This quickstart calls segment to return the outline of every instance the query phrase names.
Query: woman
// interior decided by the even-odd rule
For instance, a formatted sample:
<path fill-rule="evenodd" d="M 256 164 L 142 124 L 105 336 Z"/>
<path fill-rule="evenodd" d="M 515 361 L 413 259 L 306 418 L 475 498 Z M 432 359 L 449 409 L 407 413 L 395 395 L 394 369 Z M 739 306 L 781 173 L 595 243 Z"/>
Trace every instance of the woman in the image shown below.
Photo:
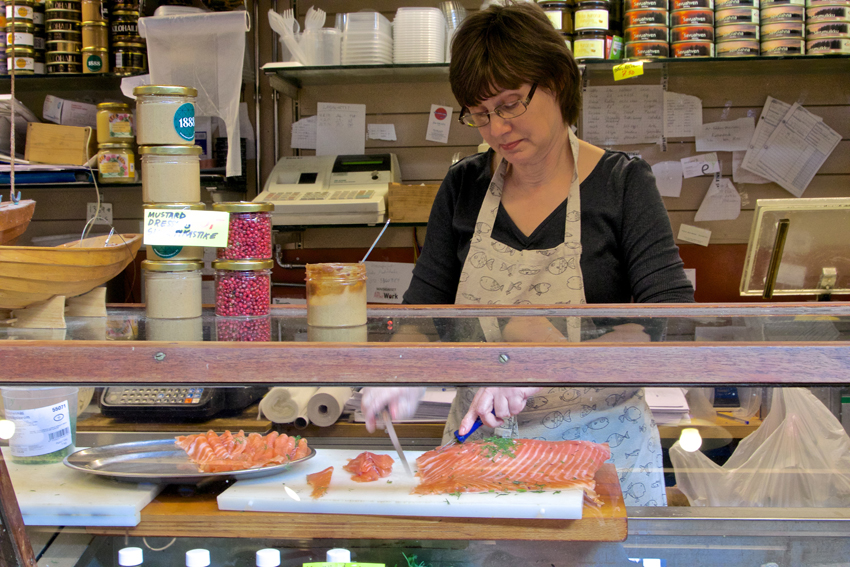
<path fill-rule="evenodd" d="M 404 301 L 416 304 L 564 304 L 693 301 L 693 289 L 685 275 L 668 219 L 648 163 L 577 140 L 570 127 L 577 120 L 581 99 L 579 70 L 568 48 L 536 3 L 489 7 L 468 17 L 453 37 L 450 76 L 452 91 L 461 105 L 460 123 L 478 129 L 492 150 L 466 158 L 451 167 L 433 204 L 423 251 Z M 485 424 L 473 438 L 492 435 L 494 427 L 510 425 L 516 435 L 554 440 L 585 439 L 610 444 L 627 505 L 666 505 L 659 435 L 640 388 L 460 388 L 445 429 L 444 440 L 456 429 L 463 435 L 479 416 Z M 530 341 L 580 340 L 580 321 L 572 317 L 562 328 L 536 318 L 514 318 L 501 327 L 496 321 L 481 321 L 486 340 Z M 364 390 L 363 409 L 371 430 L 375 414 L 387 405 L 398 416 L 413 412 L 420 389 L 375 388 Z M 604 336 L 605 341 L 648 340 L 638 325 L 625 325 Z"/>

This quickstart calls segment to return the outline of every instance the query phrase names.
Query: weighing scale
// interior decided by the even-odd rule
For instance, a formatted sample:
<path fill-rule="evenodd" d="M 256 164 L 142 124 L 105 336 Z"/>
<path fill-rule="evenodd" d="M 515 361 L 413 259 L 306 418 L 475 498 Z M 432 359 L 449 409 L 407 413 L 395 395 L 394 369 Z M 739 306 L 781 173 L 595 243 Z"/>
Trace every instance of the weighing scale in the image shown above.
<path fill-rule="evenodd" d="M 285 157 L 280 159 L 270 174 L 263 191 L 255 198 L 255 202 L 271 202 L 275 208 L 272 214 L 273 225 L 376 224 L 384 221 L 387 209 L 387 196 L 390 183 L 401 183 L 400 172 L 396 154 Z"/>

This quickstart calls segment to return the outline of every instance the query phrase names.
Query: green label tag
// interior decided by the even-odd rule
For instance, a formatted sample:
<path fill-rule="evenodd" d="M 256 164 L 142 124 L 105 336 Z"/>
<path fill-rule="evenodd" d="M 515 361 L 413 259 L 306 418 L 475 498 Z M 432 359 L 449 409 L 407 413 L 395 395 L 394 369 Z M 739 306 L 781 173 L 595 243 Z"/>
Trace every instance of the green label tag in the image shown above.
<path fill-rule="evenodd" d="M 185 140 L 190 141 L 194 141 L 195 131 L 195 109 L 193 104 L 189 103 L 185 103 L 179 107 L 175 113 L 173 121 L 175 129 L 179 136 Z"/>
<path fill-rule="evenodd" d="M 155 255 L 161 258 L 172 258 L 178 255 L 182 251 L 183 247 L 181 246 L 152 246 L 152 250 L 154 251 Z"/>
<path fill-rule="evenodd" d="M 143 244 L 175 248 L 182 246 L 225 247 L 228 241 L 229 213 L 216 211 L 184 210 L 152 209 L 146 209 L 144 221 L 145 222 Z"/>
<path fill-rule="evenodd" d="M 103 64 L 101 59 L 98 55 L 94 55 L 87 58 L 86 63 L 87 68 L 90 72 L 95 73 L 99 72 L 102 68 Z"/>

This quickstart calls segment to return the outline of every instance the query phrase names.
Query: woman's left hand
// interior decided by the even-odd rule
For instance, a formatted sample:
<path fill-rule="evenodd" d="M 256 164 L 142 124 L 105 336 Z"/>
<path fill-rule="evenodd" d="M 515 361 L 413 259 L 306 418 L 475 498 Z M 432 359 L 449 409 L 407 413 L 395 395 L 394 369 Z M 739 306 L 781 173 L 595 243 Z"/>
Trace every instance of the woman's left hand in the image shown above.
<path fill-rule="evenodd" d="M 462 420 L 458 429 L 460 435 L 466 434 L 471 428 L 477 417 L 480 417 L 484 425 L 494 428 L 503 424 L 505 419 L 518 414 L 526 407 L 526 401 L 540 390 L 540 387 L 489 387 L 479 389 L 473 399 L 468 411 Z"/>

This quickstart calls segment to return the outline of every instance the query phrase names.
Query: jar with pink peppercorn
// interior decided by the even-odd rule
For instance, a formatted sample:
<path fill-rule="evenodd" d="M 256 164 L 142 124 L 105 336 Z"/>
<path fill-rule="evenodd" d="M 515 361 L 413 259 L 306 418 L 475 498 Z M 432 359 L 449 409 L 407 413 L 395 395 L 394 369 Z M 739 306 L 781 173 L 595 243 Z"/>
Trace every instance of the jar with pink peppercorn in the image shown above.
<path fill-rule="evenodd" d="M 213 210 L 226 212 L 230 213 L 228 243 L 226 248 L 217 248 L 217 258 L 231 260 L 254 259 L 272 259 L 271 230 L 271 213 L 275 206 L 270 203 L 238 202 L 222 202 L 212 204 Z"/>
<path fill-rule="evenodd" d="M 215 278 L 216 299 L 215 304 L 216 316 L 231 317 L 262 316 L 269 315 L 270 309 L 272 260 L 217 260 L 212 261 L 212 266 L 216 273 Z"/>

